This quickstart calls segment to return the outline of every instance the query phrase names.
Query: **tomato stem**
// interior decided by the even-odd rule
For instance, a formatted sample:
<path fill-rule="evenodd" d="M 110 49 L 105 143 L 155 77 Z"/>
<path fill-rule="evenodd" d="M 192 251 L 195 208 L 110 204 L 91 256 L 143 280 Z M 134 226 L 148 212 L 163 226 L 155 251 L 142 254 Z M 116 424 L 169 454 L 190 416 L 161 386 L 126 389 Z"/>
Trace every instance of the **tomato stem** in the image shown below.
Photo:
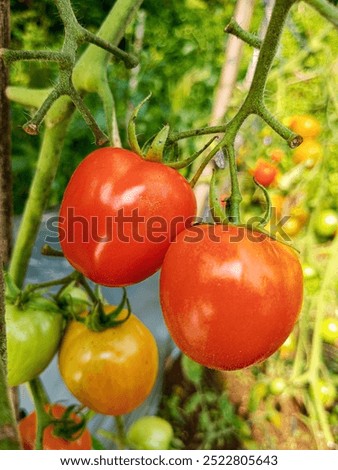
<path fill-rule="evenodd" d="M 39 378 L 37 378 L 30 381 L 28 385 L 29 390 L 32 396 L 36 412 L 37 420 L 37 426 L 35 448 L 37 450 L 43 450 L 43 436 L 45 428 L 52 423 L 52 419 L 45 409 L 45 405 L 48 404 L 49 400 L 47 395 Z"/>
<path fill-rule="evenodd" d="M 126 449 L 127 445 L 127 438 L 123 416 L 115 416 L 115 421 L 117 429 L 117 436 L 118 446 L 120 450 Z"/>

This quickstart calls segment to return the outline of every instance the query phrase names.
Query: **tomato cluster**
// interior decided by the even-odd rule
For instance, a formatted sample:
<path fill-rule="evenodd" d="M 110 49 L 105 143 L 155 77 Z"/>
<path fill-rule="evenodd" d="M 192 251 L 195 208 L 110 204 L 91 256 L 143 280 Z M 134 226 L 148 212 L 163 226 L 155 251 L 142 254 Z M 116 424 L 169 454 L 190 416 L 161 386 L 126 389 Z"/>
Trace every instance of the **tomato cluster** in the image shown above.
<path fill-rule="evenodd" d="M 209 368 L 227 370 L 240 369 L 263 361 L 277 350 L 291 333 L 300 311 L 302 302 L 302 268 L 294 250 L 258 231 L 244 226 L 228 224 L 193 225 L 196 214 L 196 201 L 191 186 L 177 171 L 162 163 L 149 161 L 128 150 L 107 147 L 95 151 L 86 157 L 75 171 L 65 191 L 60 211 L 59 236 L 64 256 L 79 273 L 98 284 L 113 287 L 123 287 L 142 281 L 162 267 L 160 282 L 160 297 L 164 318 L 170 334 L 179 347 L 188 357 Z M 24 323 L 30 316 L 30 326 L 41 339 L 31 342 L 43 349 L 43 361 L 37 351 L 27 351 L 20 343 L 20 335 L 13 333 L 27 327 L 9 327 L 9 378 L 11 385 L 17 385 L 35 377 L 46 367 L 58 348 L 59 368 L 64 381 L 70 391 L 83 405 L 96 412 L 116 416 L 131 412 L 149 396 L 156 379 L 158 368 L 158 354 L 156 342 L 152 334 L 130 310 L 103 304 L 101 298 L 92 304 L 80 288 L 66 287 L 57 297 L 58 308 L 67 312 L 67 324 L 64 332 L 62 315 L 48 312 L 31 312 L 12 305 L 8 308 L 9 324 Z M 154 434 L 154 425 L 147 421 L 132 427 L 129 432 L 130 445 L 135 448 L 167 448 L 172 437 L 172 429 L 155 417 L 150 417 L 158 429 Z M 255 171 L 255 180 L 268 187 L 279 173 L 274 164 Z M 26 448 L 35 440 L 32 432 L 28 435 L 25 429 L 37 420 L 33 413 L 19 424 Z M 45 429 L 45 448 L 58 445 L 51 426 Z M 81 440 L 62 444 L 66 448 L 89 446 L 88 435 L 84 433 Z M 139 427 L 149 430 L 147 444 L 139 436 Z M 25 374 L 20 374 L 16 363 L 20 360 L 26 363 Z M 69 308 L 65 306 L 69 296 L 74 297 Z M 58 414 L 61 408 L 53 407 L 52 412 Z"/>

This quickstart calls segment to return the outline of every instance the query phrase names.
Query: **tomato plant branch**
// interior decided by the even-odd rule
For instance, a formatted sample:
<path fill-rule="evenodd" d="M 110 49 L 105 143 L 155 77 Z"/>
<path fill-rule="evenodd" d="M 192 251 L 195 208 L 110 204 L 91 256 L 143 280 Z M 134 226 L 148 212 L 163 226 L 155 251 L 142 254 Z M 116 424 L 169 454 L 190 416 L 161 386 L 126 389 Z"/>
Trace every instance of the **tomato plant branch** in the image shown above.
<path fill-rule="evenodd" d="M 46 116 L 46 126 L 41 147 L 36 170 L 13 251 L 9 271 L 14 281 L 18 286 L 22 287 L 32 250 L 44 211 L 49 199 L 50 189 L 56 173 L 68 125 L 73 114 L 74 108 L 69 96 L 63 96 L 52 105 Z M 115 44 L 119 41 L 127 25 L 135 11 L 135 4 L 140 4 L 140 0 L 118 0 L 106 18 L 98 34 L 106 40 Z M 98 63 L 95 68 L 91 61 L 93 48 L 96 54 L 102 53 L 105 57 L 108 53 L 91 44 L 81 57 L 74 68 L 73 76 L 80 67 L 84 78 L 89 79 L 91 72 L 95 78 L 97 73 L 105 73 L 106 62 L 102 62 L 103 66 Z M 30 90 L 11 87 L 8 91 L 9 96 L 15 100 L 29 104 L 29 98 Z M 46 91 L 44 90 L 39 93 L 32 94 L 33 106 L 39 100 L 44 98 Z"/>
<path fill-rule="evenodd" d="M 50 416 L 45 409 L 45 405 L 48 404 L 48 399 L 40 381 L 36 379 L 30 381 L 28 387 L 33 399 L 34 405 L 36 411 L 37 419 L 37 427 L 35 447 L 36 450 L 43 450 L 43 436 L 44 430 L 47 426 L 51 424 L 52 420 Z"/>
<path fill-rule="evenodd" d="M 115 416 L 115 421 L 117 429 L 117 439 L 118 445 L 121 450 L 126 448 L 127 444 L 127 437 L 124 423 L 123 418 L 122 416 Z"/>
<path fill-rule="evenodd" d="M 17 60 L 28 60 L 51 61 L 59 63 L 60 67 L 59 76 L 54 88 L 31 120 L 26 123 L 23 127 L 26 132 L 33 135 L 37 134 L 41 123 L 51 106 L 59 97 L 65 95 L 69 96 L 82 115 L 85 121 L 92 131 L 95 137 L 97 145 L 101 145 L 107 142 L 107 138 L 97 125 L 89 110 L 85 105 L 80 95 L 73 85 L 72 78 L 73 71 L 76 63 L 76 53 L 78 48 L 82 43 L 87 42 L 94 44 L 117 57 L 118 59 L 123 60 L 127 67 L 135 67 L 138 63 L 137 59 L 131 55 L 126 53 L 104 39 L 99 37 L 88 31 L 79 24 L 74 13 L 69 0 L 55 0 L 55 2 L 64 25 L 65 32 L 64 41 L 61 51 L 57 52 L 51 51 L 14 51 L 7 49 L 2 49 L 0 54 L 2 58 L 8 65 Z"/>
<path fill-rule="evenodd" d="M 229 23 L 226 27 L 224 31 L 229 34 L 231 34 L 235 36 L 248 44 L 253 47 L 258 49 L 260 48 L 262 44 L 262 40 L 255 35 L 250 33 L 246 31 L 238 24 L 234 18 L 231 18 L 230 22 Z"/>
<path fill-rule="evenodd" d="M 318 11 L 320 14 L 337 27 L 338 27 L 338 9 L 333 4 L 326 0 L 305 0 L 308 4 Z"/>

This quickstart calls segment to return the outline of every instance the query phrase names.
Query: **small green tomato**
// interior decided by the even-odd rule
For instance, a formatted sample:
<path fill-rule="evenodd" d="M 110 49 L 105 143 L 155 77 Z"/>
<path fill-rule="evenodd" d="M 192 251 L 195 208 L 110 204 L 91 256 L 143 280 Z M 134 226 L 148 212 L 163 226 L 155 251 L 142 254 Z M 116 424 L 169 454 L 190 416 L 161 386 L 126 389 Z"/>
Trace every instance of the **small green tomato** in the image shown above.
<path fill-rule="evenodd" d="M 327 317 L 322 321 L 321 326 L 321 336 L 324 341 L 328 343 L 333 344 L 338 340 L 338 319 L 334 317 Z"/>
<path fill-rule="evenodd" d="M 170 423 L 162 418 L 155 416 L 146 416 L 140 418 L 132 424 L 128 431 L 127 435 L 128 443 L 132 449 L 143 450 L 168 450 L 174 434 L 173 429 Z"/>
<path fill-rule="evenodd" d="M 274 395 L 281 395 L 284 391 L 286 387 L 286 383 L 284 379 L 280 377 L 275 377 L 270 383 L 269 388 L 270 392 Z"/>

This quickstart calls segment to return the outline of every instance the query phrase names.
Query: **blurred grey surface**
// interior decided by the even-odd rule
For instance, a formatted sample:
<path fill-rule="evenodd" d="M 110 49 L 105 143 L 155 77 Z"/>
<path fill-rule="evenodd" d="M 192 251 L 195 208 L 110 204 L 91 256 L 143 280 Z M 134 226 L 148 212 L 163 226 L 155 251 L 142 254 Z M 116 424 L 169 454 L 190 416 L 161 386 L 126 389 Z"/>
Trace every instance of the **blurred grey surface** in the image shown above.
<path fill-rule="evenodd" d="M 138 284 L 128 287 L 127 291 L 133 313 L 148 327 L 155 337 L 159 351 L 159 374 L 151 395 L 143 404 L 130 414 L 125 416 L 125 423 L 127 427 L 140 416 L 156 414 L 162 390 L 164 363 L 165 359 L 172 354 L 175 348 L 164 323 L 160 307 L 158 289 L 159 274 L 158 273 Z M 46 224 L 51 217 L 55 217 L 58 213 L 49 213 L 44 216 L 31 258 L 25 283 L 34 283 L 61 278 L 68 274 L 73 270 L 66 259 L 57 257 L 50 257 L 42 256 L 40 252 L 42 247 L 45 243 L 46 236 L 56 236 L 48 230 Z M 52 402 L 61 402 L 66 405 L 77 403 L 77 401 L 66 388 L 58 372 L 57 358 L 55 357 L 49 366 L 40 376 Z M 98 414 L 89 424 L 90 430 L 95 433 L 98 429 L 114 430 L 114 418 Z M 119 303 L 122 293 L 122 289 L 108 288 L 103 287 L 102 292 L 109 303 L 115 304 Z M 33 409 L 33 404 L 25 386 L 19 387 L 20 407 L 29 412 Z M 108 448 L 114 446 L 108 441 L 99 437 Z M 14 226 L 16 232 L 20 221 L 16 218 Z M 54 248 L 59 250 L 59 245 L 55 243 L 49 243 Z"/>

